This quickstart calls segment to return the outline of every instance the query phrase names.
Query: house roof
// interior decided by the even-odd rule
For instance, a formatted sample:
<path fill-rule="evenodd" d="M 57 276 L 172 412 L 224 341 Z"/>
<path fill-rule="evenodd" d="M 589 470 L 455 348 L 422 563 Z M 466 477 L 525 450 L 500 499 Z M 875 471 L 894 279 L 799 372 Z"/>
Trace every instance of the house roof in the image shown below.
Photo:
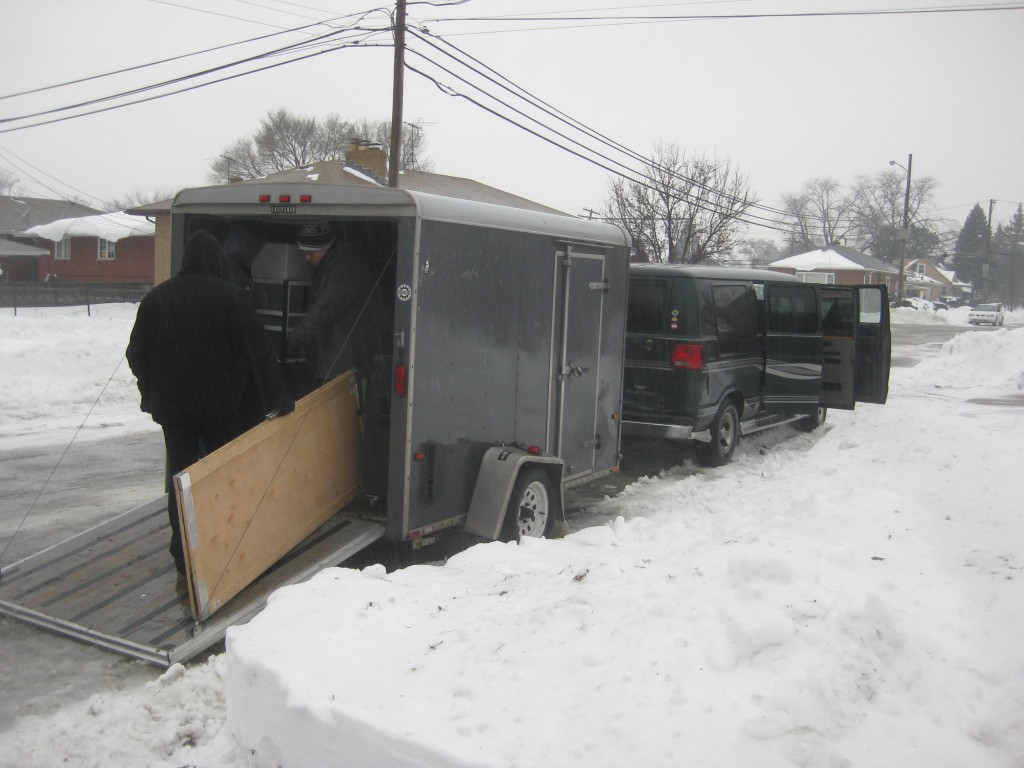
<path fill-rule="evenodd" d="M 399 187 L 410 191 L 428 193 L 441 196 L 494 204 L 552 214 L 570 215 L 558 210 L 470 179 L 425 172 L 408 170 L 399 174 Z M 276 172 L 263 177 L 243 180 L 235 184 L 251 184 L 271 182 L 306 182 L 379 187 L 383 185 L 372 176 L 355 167 L 332 161 L 321 161 L 305 167 Z M 152 215 L 169 212 L 173 199 L 131 209 L 126 212 L 135 215 Z"/>
<path fill-rule="evenodd" d="M 770 263 L 768 267 L 796 269 L 802 271 L 830 270 L 867 271 L 893 273 L 897 270 L 875 258 L 849 247 L 834 244 L 828 247 L 796 255 Z"/>
<path fill-rule="evenodd" d="M 35 257 L 47 255 L 49 252 L 48 250 L 24 244 L 4 238 L 0 238 L 0 256 L 13 257 Z"/>
<path fill-rule="evenodd" d="M 24 197 L 13 197 L 1 196 L 0 201 L 0 235 L 7 234 L 13 235 L 25 233 L 31 227 L 64 218 L 90 215 L 100 213 L 96 209 L 66 200 L 58 200 Z"/>
<path fill-rule="evenodd" d="M 121 239 L 134 236 L 155 236 L 155 225 L 147 220 L 142 220 L 122 212 L 114 212 L 89 216 L 61 219 L 32 227 L 26 231 L 27 235 L 46 239 L 56 242 L 68 237 L 98 237 L 115 242 Z"/>

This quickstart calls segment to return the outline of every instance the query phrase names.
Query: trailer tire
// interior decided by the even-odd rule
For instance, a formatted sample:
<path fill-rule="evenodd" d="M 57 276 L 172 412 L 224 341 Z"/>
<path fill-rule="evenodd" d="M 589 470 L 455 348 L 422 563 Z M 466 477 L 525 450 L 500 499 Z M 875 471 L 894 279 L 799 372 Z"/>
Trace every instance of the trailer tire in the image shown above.
<path fill-rule="evenodd" d="M 823 406 L 818 406 L 814 412 L 795 422 L 795 426 L 799 431 L 806 432 L 812 432 L 822 425 L 826 421 L 827 413 L 827 408 Z"/>
<path fill-rule="evenodd" d="M 720 408 L 710 426 L 711 442 L 700 445 L 700 455 L 703 463 L 709 466 L 721 466 L 727 464 L 731 459 L 739 439 L 739 417 L 735 404 L 731 401 L 726 401 Z"/>
<path fill-rule="evenodd" d="M 518 541 L 524 538 L 539 538 L 548 534 L 559 512 L 560 497 L 548 473 L 536 466 L 527 466 L 519 473 L 504 518 L 502 539 L 508 541 Z"/>

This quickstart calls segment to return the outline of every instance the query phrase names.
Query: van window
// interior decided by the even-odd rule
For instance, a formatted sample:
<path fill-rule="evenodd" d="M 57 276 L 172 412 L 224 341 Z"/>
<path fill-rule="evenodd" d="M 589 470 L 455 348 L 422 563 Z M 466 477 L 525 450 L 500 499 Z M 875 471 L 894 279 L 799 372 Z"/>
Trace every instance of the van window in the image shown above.
<path fill-rule="evenodd" d="M 768 326 L 770 332 L 783 333 L 813 334 L 818 332 L 818 306 L 817 295 L 814 289 L 810 287 L 787 285 L 773 285 L 768 292 Z"/>
<path fill-rule="evenodd" d="M 756 341 L 755 310 L 756 305 L 752 292 L 744 285 L 715 285 L 713 289 L 718 335 L 719 351 L 721 355 L 747 355 L 754 353 Z"/>
<path fill-rule="evenodd" d="M 821 300 L 823 316 L 822 324 L 823 334 L 827 336 L 852 338 L 854 334 L 854 314 L 855 310 L 853 294 L 823 294 Z"/>
<path fill-rule="evenodd" d="M 628 332 L 643 334 L 664 334 L 665 323 L 668 312 L 668 302 L 670 282 L 665 280 L 639 280 L 635 279 L 630 282 L 628 301 L 627 326 Z"/>

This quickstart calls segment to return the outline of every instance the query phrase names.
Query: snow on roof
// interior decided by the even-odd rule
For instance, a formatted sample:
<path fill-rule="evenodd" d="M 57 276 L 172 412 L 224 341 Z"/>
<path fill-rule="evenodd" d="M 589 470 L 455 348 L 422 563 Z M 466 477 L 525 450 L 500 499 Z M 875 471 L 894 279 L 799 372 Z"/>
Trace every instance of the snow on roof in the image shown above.
<path fill-rule="evenodd" d="M 98 237 L 115 242 L 121 239 L 133 236 L 154 236 L 156 226 L 150 221 L 121 212 L 114 212 L 83 217 L 62 219 L 45 224 L 38 225 L 26 230 L 26 234 L 58 242 L 67 237 Z"/>
<path fill-rule="evenodd" d="M 805 271 L 810 271 L 822 269 L 861 271 L 869 271 L 864 267 L 839 254 L 831 249 L 821 249 L 795 255 L 769 264 L 770 267 L 779 268 L 787 268 Z"/>

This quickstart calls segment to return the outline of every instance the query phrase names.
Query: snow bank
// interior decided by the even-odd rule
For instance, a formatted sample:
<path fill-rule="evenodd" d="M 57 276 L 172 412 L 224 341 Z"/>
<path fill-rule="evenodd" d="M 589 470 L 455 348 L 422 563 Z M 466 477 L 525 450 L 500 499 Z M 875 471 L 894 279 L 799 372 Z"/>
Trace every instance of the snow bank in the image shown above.
<path fill-rule="evenodd" d="M 439 567 L 420 566 L 399 571 L 333 569 L 274 594 L 267 609 L 246 626 L 230 629 L 227 652 L 207 663 L 173 668 L 142 687 L 106 692 L 47 716 L 24 717 L 0 736 L 0 767 L 21 768 L 62 764 L 114 768 L 229 768 L 333 766 L 587 766 L 815 767 L 1018 768 L 1024 764 L 1024 613 L 1023 473 L 1019 470 L 1024 329 L 961 334 L 917 367 L 893 369 L 889 404 L 833 414 L 815 434 L 742 442 L 732 466 L 713 470 L 678 468 L 639 481 L 599 505 L 598 518 L 609 521 L 559 540 L 476 546 Z M 16 327 L 0 322 L 0 347 L 27 376 L 34 370 L 12 352 L 30 336 L 60 374 L 60 358 L 83 354 L 50 339 L 51 325 Z M 90 356 L 80 358 L 81 374 L 106 381 L 125 342 L 125 327 L 89 323 Z M 32 382 L 42 393 L 78 408 L 96 401 L 57 376 Z M 11 399 L 21 397 L 5 366 L 0 382 Z M 17 428 L 44 430 L 55 418 L 42 416 Z M 16 425 L 5 412 L 0 431 Z"/>
<path fill-rule="evenodd" d="M 329 764 L 343 753 L 346 765 L 389 766 L 853 765 L 1012 766 L 1024 759 L 1024 666 L 1015 645 L 1024 630 L 1019 579 L 1024 532 L 1018 434 L 1006 425 L 1021 412 L 955 400 L 938 404 L 931 389 L 946 376 L 954 389 L 987 359 L 990 376 L 977 386 L 991 394 L 1017 392 L 1024 369 L 1024 331 L 960 335 L 936 358 L 908 372 L 895 371 L 891 404 L 835 416 L 819 435 L 795 437 L 762 455 L 749 443 L 731 467 L 684 477 L 648 478 L 603 505 L 615 522 L 559 540 L 477 546 L 439 567 L 325 571 L 309 583 L 283 589 L 251 624 L 229 631 L 227 673 L 228 725 L 239 743 L 254 751 L 259 766 Z"/>
<path fill-rule="evenodd" d="M 127 431 L 155 428 L 149 416 L 139 411 L 139 394 L 136 382 L 124 358 L 135 315 L 134 305 L 107 305 L 100 316 L 0 316 L 0 388 L 5 402 L 0 412 L 0 436 L 16 434 L 22 439 L 29 439 L 34 431 L 52 430 L 56 423 L 71 430 L 85 425 L 79 439 L 86 439 L 101 426 L 106 436 L 119 426 Z"/>

